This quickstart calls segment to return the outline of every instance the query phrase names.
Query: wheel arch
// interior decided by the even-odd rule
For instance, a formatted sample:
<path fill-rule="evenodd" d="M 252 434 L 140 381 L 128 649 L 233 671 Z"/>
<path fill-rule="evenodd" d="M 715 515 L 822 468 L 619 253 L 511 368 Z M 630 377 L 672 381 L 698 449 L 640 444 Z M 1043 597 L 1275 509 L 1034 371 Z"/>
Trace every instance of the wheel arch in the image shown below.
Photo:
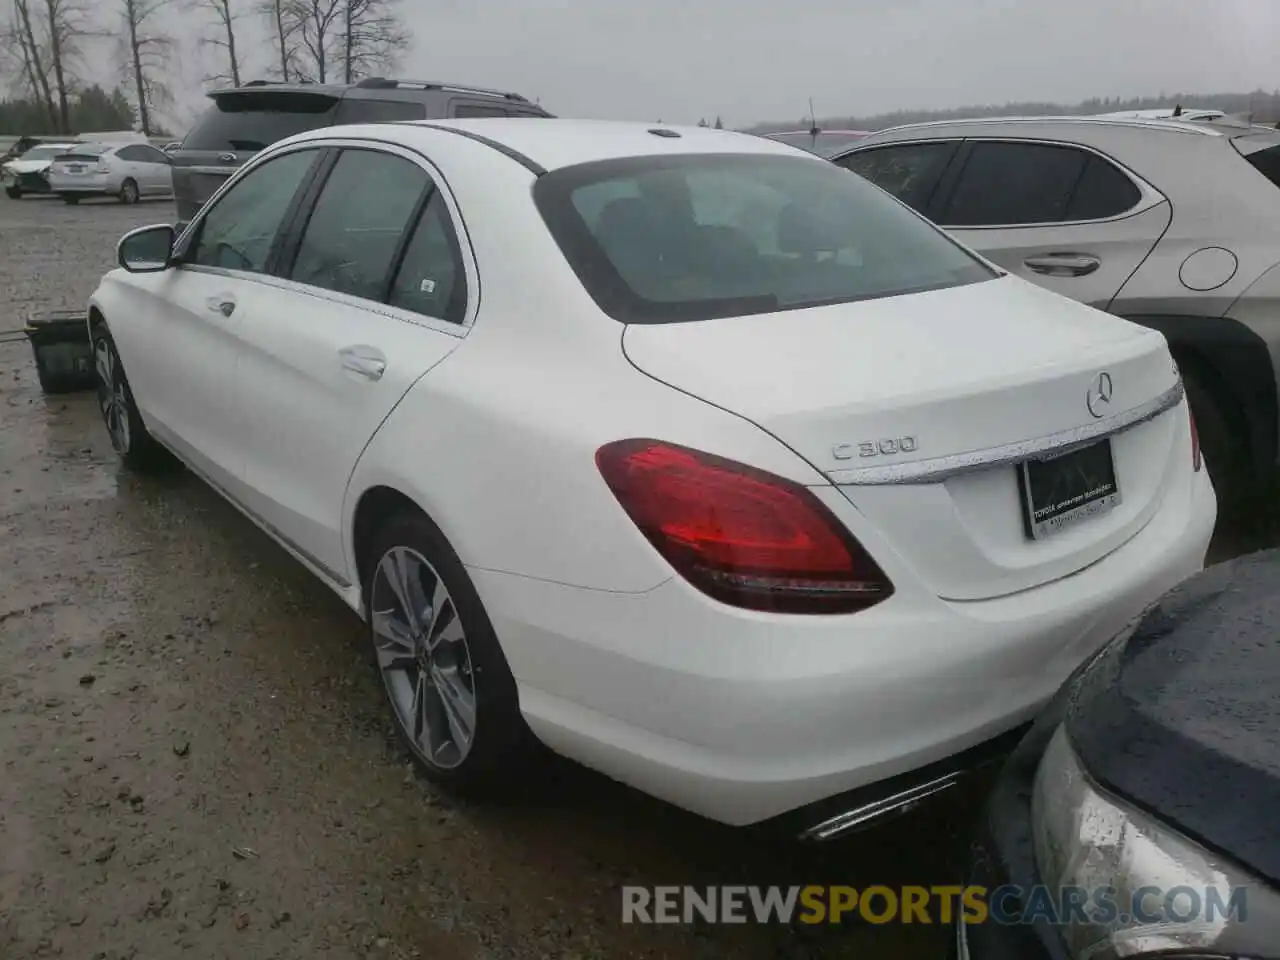
<path fill-rule="evenodd" d="M 1241 432 L 1251 472 L 1261 477 L 1275 465 L 1280 446 L 1280 409 L 1274 365 L 1265 341 L 1245 324 L 1228 317 L 1175 316 L 1166 315 L 1125 315 L 1125 319 L 1161 332 L 1167 340 L 1171 354 L 1185 372 L 1194 377 L 1213 397 L 1218 406 Z"/>

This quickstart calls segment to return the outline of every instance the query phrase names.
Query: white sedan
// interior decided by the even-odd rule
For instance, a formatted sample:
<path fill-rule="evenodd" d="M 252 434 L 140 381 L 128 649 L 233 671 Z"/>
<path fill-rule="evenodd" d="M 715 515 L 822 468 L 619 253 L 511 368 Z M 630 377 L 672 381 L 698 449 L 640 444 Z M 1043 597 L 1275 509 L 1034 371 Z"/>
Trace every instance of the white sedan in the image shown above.
<path fill-rule="evenodd" d="M 131 232 L 88 307 L 104 416 L 123 461 L 143 467 L 166 447 L 257 523 L 360 614 L 400 732 L 428 775 L 458 787 L 491 787 L 518 776 L 536 741 L 668 801 L 732 825 L 782 818 L 826 838 L 950 785 L 987 744 L 1031 718 L 1072 670 L 1170 587 L 1202 567 L 1217 510 L 1177 372 L 1161 335 L 1073 302 L 999 271 L 863 179 L 769 139 L 724 131 L 591 121 L 486 119 L 325 128 L 281 141 L 244 166 L 177 237 L 166 224 Z"/>
<path fill-rule="evenodd" d="M 124 204 L 136 203 L 145 196 L 172 196 L 172 170 L 170 157 L 147 143 L 103 143 L 85 142 L 72 145 L 53 159 L 48 174 L 50 190 L 72 205 L 87 197 L 102 196 L 116 197 Z"/>

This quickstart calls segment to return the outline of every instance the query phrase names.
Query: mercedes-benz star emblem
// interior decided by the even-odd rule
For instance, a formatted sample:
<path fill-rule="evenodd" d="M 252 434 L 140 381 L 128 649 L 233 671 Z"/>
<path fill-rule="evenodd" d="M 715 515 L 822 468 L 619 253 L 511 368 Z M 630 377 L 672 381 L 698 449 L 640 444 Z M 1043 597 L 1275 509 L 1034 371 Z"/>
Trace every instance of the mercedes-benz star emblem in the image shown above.
<path fill-rule="evenodd" d="M 1102 418 L 1109 410 L 1113 394 L 1113 385 L 1111 375 L 1107 372 L 1101 372 L 1086 393 L 1086 405 L 1091 415 L 1095 418 Z"/>

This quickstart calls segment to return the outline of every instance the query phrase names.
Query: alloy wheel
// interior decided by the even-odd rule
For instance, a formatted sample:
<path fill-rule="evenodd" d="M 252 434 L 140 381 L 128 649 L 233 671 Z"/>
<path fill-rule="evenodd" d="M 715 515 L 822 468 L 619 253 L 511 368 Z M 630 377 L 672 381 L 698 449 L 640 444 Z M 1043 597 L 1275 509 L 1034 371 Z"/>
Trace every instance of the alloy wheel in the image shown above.
<path fill-rule="evenodd" d="M 95 362 L 97 373 L 97 386 L 99 405 L 113 445 L 118 454 L 124 455 L 129 452 L 131 441 L 128 395 L 123 375 L 109 341 L 102 337 L 97 342 L 95 349 Z"/>
<path fill-rule="evenodd" d="M 476 723 L 476 691 L 470 648 L 453 599 L 438 572 L 424 556 L 411 548 L 400 546 L 389 549 L 380 560 L 374 574 L 370 600 L 372 634 L 379 668 L 397 718 L 414 746 L 431 765 L 446 770 L 456 768 L 466 760 L 474 742 Z"/>
<path fill-rule="evenodd" d="M 122 185 L 121 192 L 121 200 L 126 204 L 133 204 L 137 202 L 139 198 L 139 194 L 137 186 L 131 181 L 127 181 Z"/>

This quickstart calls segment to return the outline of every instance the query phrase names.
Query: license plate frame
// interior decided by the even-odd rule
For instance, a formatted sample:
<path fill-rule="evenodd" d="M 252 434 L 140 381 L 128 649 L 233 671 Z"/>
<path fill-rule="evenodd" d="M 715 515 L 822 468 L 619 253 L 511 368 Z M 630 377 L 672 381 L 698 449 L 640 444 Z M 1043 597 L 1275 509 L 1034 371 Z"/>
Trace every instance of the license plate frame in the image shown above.
<path fill-rule="evenodd" d="M 1122 499 L 1111 438 L 1102 439 L 1049 456 L 1024 461 L 1016 465 L 1024 531 L 1029 539 L 1039 541 L 1056 535 L 1083 522 L 1111 512 Z"/>

